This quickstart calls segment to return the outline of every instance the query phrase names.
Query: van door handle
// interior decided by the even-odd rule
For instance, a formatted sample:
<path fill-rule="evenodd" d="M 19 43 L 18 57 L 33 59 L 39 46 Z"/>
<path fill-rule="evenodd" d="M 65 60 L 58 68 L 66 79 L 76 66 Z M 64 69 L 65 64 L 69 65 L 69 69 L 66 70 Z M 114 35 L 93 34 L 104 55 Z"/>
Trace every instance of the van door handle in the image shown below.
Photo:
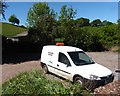
<path fill-rule="evenodd" d="M 59 67 L 58 63 L 57 66 Z"/>

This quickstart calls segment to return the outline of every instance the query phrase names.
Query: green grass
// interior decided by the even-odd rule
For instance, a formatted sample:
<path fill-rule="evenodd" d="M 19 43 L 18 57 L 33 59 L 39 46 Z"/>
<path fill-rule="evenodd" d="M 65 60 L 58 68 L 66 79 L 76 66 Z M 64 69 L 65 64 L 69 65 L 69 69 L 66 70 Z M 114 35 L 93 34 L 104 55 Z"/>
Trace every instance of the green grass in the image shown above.
<path fill-rule="evenodd" d="M 19 27 L 8 23 L 0 22 L 0 26 L 2 23 L 2 32 L 1 31 L 0 34 L 2 33 L 2 35 L 6 37 L 11 37 L 23 32 L 27 31 L 27 29 L 25 28 Z"/>
<path fill-rule="evenodd" d="M 38 70 L 36 71 L 37 70 L 33 70 L 29 72 L 26 72 L 22 73 L 8 81 L 3 84 L 2 85 L 2 92 L 3 96 L 5 94 L 47 94 L 45 95 L 52 94 L 59 94 L 57 95 L 64 94 L 85 94 L 90 93 L 80 88 L 80 86 L 75 84 L 68 84 L 68 86 L 66 86 L 59 81 L 51 80 L 46 79 L 44 74 L 42 74 L 42 72 Z"/>

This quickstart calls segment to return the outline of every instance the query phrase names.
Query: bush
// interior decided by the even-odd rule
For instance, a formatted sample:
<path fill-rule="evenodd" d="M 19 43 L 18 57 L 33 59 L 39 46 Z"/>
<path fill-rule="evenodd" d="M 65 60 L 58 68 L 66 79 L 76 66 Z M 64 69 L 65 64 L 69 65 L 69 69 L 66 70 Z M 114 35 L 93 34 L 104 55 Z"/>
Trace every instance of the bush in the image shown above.
<path fill-rule="evenodd" d="M 27 94 L 43 94 L 43 95 L 47 94 L 45 95 L 50 94 L 60 94 L 58 95 L 63 94 L 88 94 L 88 92 L 80 88 L 80 86 L 76 85 L 70 85 L 66 86 L 60 82 L 58 81 L 52 80 L 48 80 L 46 79 L 44 73 L 43 75 L 41 71 L 35 71 L 34 69 L 34 71 L 22 73 L 19 75 L 6 82 L 3 84 L 2 85 L 2 94 L 24 94 L 22 95 Z"/>
<path fill-rule="evenodd" d="M 101 51 L 108 50 L 112 47 L 114 46 L 118 46 L 118 36 L 119 38 L 118 33 L 119 33 L 117 27 L 118 26 L 114 24 L 114 25 L 105 26 L 97 27 L 82 27 L 77 30 L 79 31 L 75 33 L 77 33 L 76 35 L 75 44 L 74 42 L 75 46 L 76 46 L 83 49 L 83 50 L 88 51 Z"/>
<path fill-rule="evenodd" d="M 70 20 L 72 21 L 69 21 L 64 24 L 59 23 L 59 20 L 56 24 L 53 29 L 50 33 L 48 31 L 42 32 L 40 30 L 36 29 L 33 28 L 29 30 L 29 34 L 28 35 L 30 42 L 37 43 L 41 44 L 42 45 L 54 44 L 55 46 L 55 38 L 64 38 L 63 43 L 68 46 L 74 46 L 83 49 L 85 51 L 101 51 L 110 50 L 112 47 L 117 46 L 118 46 L 119 36 L 118 28 L 118 24 L 114 24 L 103 26 L 95 27 L 87 26 L 79 27 L 75 25 L 75 21 L 74 20 Z"/>

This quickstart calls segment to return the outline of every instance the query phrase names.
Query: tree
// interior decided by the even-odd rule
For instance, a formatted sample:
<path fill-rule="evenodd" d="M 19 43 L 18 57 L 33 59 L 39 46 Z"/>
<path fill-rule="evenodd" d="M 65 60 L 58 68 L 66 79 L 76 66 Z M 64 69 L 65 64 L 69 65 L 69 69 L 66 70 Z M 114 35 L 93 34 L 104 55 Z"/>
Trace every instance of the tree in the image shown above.
<path fill-rule="evenodd" d="M 76 9 L 75 11 L 72 7 L 67 8 L 67 6 L 65 5 L 63 6 L 61 7 L 63 8 L 61 8 L 59 17 L 58 22 L 57 31 L 55 32 L 56 34 L 55 33 L 56 36 L 54 37 L 61 38 L 65 38 L 64 41 L 65 45 L 73 45 L 75 40 L 74 38 L 75 36 L 74 37 L 75 33 L 74 35 L 75 31 L 75 24 L 74 19 L 77 12 L 76 13 Z"/>
<path fill-rule="evenodd" d="M 74 19 L 76 14 L 76 10 L 75 10 L 71 7 L 67 8 L 67 6 L 65 5 L 63 6 L 62 7 L 60 13 L 58 22 L 59 22 L 57 33 L 58 36 L 55 37 L 60 38 L 65 38 L 64 42 L 65 42 L 66 45 L 69 45 L 74 44 L 74 38 L 72 38 L 76 36 L 73 36 L 75 31 L 75 24 Z"/>
<path fill-rule="evenodd" d="M 8 20 L 10 21 L 8 22 L 12 22 L 10 23 L 15 24 L 15 20 L 16 16 L 14 14 L 10 16 Z"/>
<path fill-rule="evenodd" d="M 89 26 L 91 24 L 89 22 L 90 20 L 86 18 L 80 18 L 76 20 L 76 26 L 78 27 Z"/>
<path fill-rule="evenodd" d="M 59 19 L 60 21 L 65 20 L 67 20 L 67 11 L 66 7 L 68 6 L 65 5 L 63 6 L 62 7 L 60 13 Z"/>
<path fill-rule="evenodd" d="M 118 18 L 117 23 L 120 24 L 120 19 L 119 20 Z"/>
<path fill-rule="evenodd" d="M 8 20 L 9 20 L 9 22 L 13 23 L 11 24 L 15 24 L 15 23 L 19 25 L 20 22 L 18 18 L 14 15 L 14 14 L 10 16 Z"/>
<path fill-rule="evenodd" d="M 100 19 L 95 19 L 97 20 L 93 20 L 91 23 L 91 26 L 94 27 L 102 26 L 102 23 Z"/>
<path fill-rule="evenodd" d="M 6 3 L 2 1 L 0 1 L 0 16 L 1 14 L 4 20 L 5 18 L 5 10 L 7 7 Z"/>
<path fill-rule="evenodd" d="M 64 6 L 62 6 L 60 13 L 59 20 L 62 22 L 64 22 L 72 20 L 74 18 L 75 18 L 76 13 L 77 13 L 75 9 L 74 11 L 72 7 L 68 8 L 67 7 L 65 4 Z"/>
<path fill-rule="evenodd" d="M 19 25 L 20 22 L 18 18 L 15 18 L 15 23 Z"/>
<path fill-rule="evenodd" d="M 34 3 L 32 7 L 32 8 L 29 9 L 27 19 L 27 23 L 29 28 L 31 28 L 33 29 L 28 31 L 30 32 L 28 33 L 33 34 L 28 36 L 33 40 L 33 42 L 42 44 L 46 44 L 46 43 L 50 42 L 51 34 L 54 29 L 56 25 L 56 14 L 54 10 L 52 9 L 50 9 L 50 8 L 46 2 L 42 2 L 37 3 Z"/>
<path fill-rule="evenodd" d="M 32 7 L 33 8 L 30 8 L 28 12 L 27 21 L 28 27 L 37 27 L 35 28 L 42 26 L 44 21 L 46 22 L 48 20 L 49 23 L 51 18 L 52 20 L 52 18 L 55 19 L 56 15 L 56 14 L 52 8 L 52 11 L 46 2 L 41 3 L 41 2 L 38 3 L 34 3 Z M 40 25 L 38 25 L 39 22 Z"/>
<path fill-rule="evenodd" d="M 112 25 L 113 23 L 109 21 L 105 20 L 102 22 L 103 27 L 104 26 L 108 25 Z"/>

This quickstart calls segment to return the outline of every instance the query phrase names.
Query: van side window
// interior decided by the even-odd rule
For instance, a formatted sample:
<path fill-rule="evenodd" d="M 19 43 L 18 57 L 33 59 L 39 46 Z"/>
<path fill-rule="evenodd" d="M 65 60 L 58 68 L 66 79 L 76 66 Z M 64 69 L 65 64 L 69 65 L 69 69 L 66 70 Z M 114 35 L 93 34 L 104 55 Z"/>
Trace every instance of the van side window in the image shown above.
<path fill-rule="evenodd" d="M 71 65 L 69 61 L 69 60 L 66 55 L 60 52 L 59 55 L 58 61 L 65 64 L 66 65 L 70 66 Z"/>

